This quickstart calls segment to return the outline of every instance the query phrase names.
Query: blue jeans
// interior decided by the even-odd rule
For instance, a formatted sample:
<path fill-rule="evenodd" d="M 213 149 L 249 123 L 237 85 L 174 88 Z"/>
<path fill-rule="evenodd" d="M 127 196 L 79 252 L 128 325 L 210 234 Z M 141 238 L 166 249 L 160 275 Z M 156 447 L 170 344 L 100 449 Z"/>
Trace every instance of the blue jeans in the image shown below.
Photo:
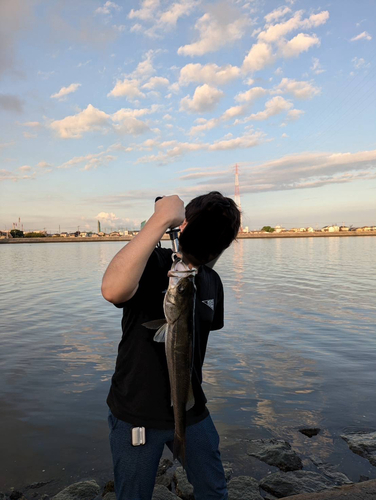
<path fill-rule="evenodd" d="M 110 432 L 110 442 L 114 468 L 114 478 L 117 500 L 151 500 L 158 466 L 165 443 L 172 452 L 174 430 L 146 429 L 146 445 L 132 446 L 131 441 L 131 431 L 134 426 L 115 417 L 109 412 L 108 421 Z M 210 415 L 199 423 L 188 426 L 186 430 L 186 471 L 189 482 L 193 485 L 195 500 L 228 500 L 227 487 L 219 450 L 219 437 L 211 418 Z"/>

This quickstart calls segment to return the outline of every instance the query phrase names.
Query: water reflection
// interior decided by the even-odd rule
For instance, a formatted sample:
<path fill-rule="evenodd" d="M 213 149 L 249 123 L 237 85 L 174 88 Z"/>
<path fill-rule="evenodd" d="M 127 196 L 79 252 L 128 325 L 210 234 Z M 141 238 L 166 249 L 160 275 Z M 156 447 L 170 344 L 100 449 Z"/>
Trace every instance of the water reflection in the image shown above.
<path fill-rule="evenodd" d="M 239 304 L 243 304 L 243 299 L 244 277 L 244 243 L 242 239 L 236 241 L 233 245 L 233 263 L 234 281 L 231 289 L 235 292 L 235 296 Z"/>
<path fill-rule="evenodd" d="M 308 238 L 296 240 L 241 240 L 225 252 L 215 267 L 223 280 L 225 291 L 225 328 L 211 333 L 204 370 L 204 386 L 210 410 L 220 430 L 225 457 L 235 460 L 237 473 L 249 474 L 250 457 L 242 458 L 242 438 L 273 437 L 286 438 L 302 456 L 308 456 L 312 450 L 323 459 L 348 466 L 353 479 L 360 473 L 373 477 L 365 465 L 350 453 L 343 459 L 346 448 L 339 437 L 343 429 L 365 429 L 374 427 L 376 381 L 374 374 L 376 343 L 374 326 L 376 322 L 376 296 L 374 281 L 376 238 Z M 39 245 L 8 245 L 0 247 L 2 263 L 9 272 L 2 274 L 3 309 L 0 319 L 2 346 L 0 353 L 0 372 L 5 382 L 0 388 L 1 441 L 22 453 L 12 453 L 12 461 L 3 456 L 0 466 L 6 481 L 30 470 L 31 483 L 54 450 L 58 462 L 64 457 L 67 437 L 77 453 L 69 453 L 73 468 L 80 468 L 81 449 L 85 449 L 87 439 L 96 440 L 100 434 L 104 441 L 99 456 L 109 457 L 105 416 L 105 403 L 121 333 L 121 312 L 103 299 L 100 293 L 102 275 L 108 263 L 125 243 L 94 243 Z M 298 427 L 319 427 L 323 430 L 313 441 L 299 433 Z M 53 451 L 47 443 L 46 436 L 54 442 Z M 99 422 L 104 424 L 98 435 Z"/>

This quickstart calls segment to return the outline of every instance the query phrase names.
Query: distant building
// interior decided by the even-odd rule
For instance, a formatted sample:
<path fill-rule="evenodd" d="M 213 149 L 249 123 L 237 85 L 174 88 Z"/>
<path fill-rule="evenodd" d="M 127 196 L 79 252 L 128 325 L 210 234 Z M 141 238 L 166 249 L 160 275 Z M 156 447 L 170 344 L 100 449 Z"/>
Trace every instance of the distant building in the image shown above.
<path fill-rule="evenodd" d="M 66 232 L 62 232 L 61 234 L 60 232 L 60 237 L 67 237 L 70 235 Z"/>
<path fill-rule="evenodd" d="M 276 225 L 274 229 L 276 230 L 273 232 L 277 233 L 280 233 L 286 230 L 282 227 L 278 225 L 277 226 Z"/>
<path fill-rule="evenodd" d="M 339 230 L 342 231 L 349 231 L 350 228 L 347 226 L 340 226 Z"/>
<path fill-rule="evenodd" d="M 331 225 L 333 226 L 326 226 L 322 228 L 322 231 L 327 232 L 339 232 L 339 226 L 335 225 Z"/>
<path fill-rule="evenodd" d="M 305 231 L 310 232 L 315 232 L 313 228 L 311 227 L 309 227 L 305 229 L 307 230 Z"/>

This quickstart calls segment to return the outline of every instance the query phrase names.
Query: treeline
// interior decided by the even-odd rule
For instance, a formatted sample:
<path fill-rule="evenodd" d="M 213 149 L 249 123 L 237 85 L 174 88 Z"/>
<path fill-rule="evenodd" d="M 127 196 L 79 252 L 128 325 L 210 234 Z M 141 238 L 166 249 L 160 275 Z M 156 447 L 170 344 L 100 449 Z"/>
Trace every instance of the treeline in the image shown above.
<path fill-rule="evenodd" d="M 46 234 L 42 233 L 28 232 L 24 233 L 23 231 L 16 229 L 14 229 L 10 231 L 11 236 L 14 238 L 37 238 L 46 237 Z"/>

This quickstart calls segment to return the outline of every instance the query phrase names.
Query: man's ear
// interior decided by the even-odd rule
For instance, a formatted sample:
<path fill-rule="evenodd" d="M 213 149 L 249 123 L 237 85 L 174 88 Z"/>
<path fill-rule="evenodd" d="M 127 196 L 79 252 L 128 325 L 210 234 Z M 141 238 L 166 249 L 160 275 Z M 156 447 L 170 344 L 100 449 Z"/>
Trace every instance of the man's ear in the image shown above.
<path fill-rule="evenodd" d="M 182 232 L 185 228 L 187 225 L 187 221 L 185 218 L 183 222 L 180 226 L 180 231 Z"/>

